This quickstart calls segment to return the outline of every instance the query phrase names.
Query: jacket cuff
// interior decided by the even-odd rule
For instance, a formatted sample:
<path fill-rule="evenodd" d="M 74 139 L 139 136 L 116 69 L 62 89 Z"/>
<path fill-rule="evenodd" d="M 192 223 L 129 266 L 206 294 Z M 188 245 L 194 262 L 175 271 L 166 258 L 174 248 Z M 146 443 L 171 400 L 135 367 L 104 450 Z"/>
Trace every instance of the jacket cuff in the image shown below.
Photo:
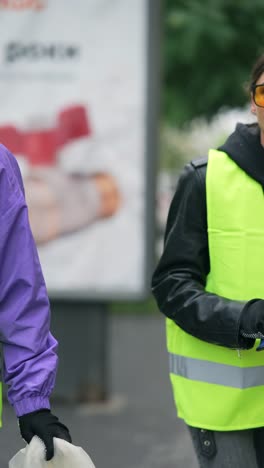
<path fill-rule="evenodd" d="M 254 347 L 256 338 L 260 338 L 260 336 L 257 336 L 258 334 L 256 327 L 255 318 L 254 316 L 256 315 L 255 311 L 252 312 L 252 306 L 263 302 L 259 299 L 254 299 L 247 302 L 242 310 L 240 318 L 239 329 L 239 335 L 238 339 L 239 343 L 239 349 L 251 349 Z M 263 309 L 263 304 L 262 307 Z"/>
<path fill-rule="evenodd" d="M 238 339 L 239 349 L 243 349 L 248 350 L 253 348 L 255 344 L 255 339 L 253 338 L 243 336 L 240 330 L 240 334 Z"/>
<path fill-rule="evenodd" d="M 13 407 L 18 418 L 19 417 L 25 414 L 29 413 L 42 409 L 50 409 L 50 405 L 49 398 L 44 396 L 38 395 L 39 396 L 34 396 L 17 401 L 13 403 Z"/>

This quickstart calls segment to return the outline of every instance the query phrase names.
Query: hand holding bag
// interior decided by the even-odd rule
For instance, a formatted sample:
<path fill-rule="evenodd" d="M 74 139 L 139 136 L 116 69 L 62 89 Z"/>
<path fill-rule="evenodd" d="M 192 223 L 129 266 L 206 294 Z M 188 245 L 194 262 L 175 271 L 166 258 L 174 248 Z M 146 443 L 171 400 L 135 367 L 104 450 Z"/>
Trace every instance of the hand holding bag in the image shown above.
<path fill-rule="evenodd" d="M 9 462 L 9 468 L 95 468 L 94 464 L 87 453 L 81 448 L 69 443 L 62 439 L 54 438 L 54 456 L 50 461 L 46 461 L 45 456 L 45 447 L 42 441 L 36 436 L 34 436 L 29 444 L 18 452 Z"/>

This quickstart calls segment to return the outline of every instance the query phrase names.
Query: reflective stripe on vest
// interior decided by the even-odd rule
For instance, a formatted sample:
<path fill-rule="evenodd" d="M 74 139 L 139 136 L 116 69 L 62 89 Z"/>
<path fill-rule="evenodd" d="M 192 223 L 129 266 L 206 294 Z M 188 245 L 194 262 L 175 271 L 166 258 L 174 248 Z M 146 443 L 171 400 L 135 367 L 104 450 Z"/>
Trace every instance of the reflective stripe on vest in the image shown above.
<path fill-rule="evenodd" d="M 212 384 L 222 385 L 228 387 L 240 388 L 240 389 L 260 386 L 264 386 L 264 374 L 262 366 L 255 367 L 243 368 L 243 372 L 241 372 L 241 368 L 224 364 L 204 360 L 200 360 L 170 353 L 169 354 L 169 360 L 170 372 L 176 375 L 197 381 L 200 381 Z"/>
<path fill-rule="evenodd" d="M 204 342 L 186 333 L 171 320 L 166 318 L 167 344 L 170 360 L 170 375 L 178 416 L 184 419 L 190 426 L 223 431 L 244 429 L 264 426 L 264 352 L 256 352 L 258 339 L 253 349 L 237 351 Z M 211 269 L 206 281 L 206 291 L 234 300 L 245 301 L 255 298 L 264 298 L 264 196 L 262 186 L 251 178 L 241 169 L 223 152 L 212 150 L 209 153 L 206 177 L 206 196 L 209 252 Z"/>

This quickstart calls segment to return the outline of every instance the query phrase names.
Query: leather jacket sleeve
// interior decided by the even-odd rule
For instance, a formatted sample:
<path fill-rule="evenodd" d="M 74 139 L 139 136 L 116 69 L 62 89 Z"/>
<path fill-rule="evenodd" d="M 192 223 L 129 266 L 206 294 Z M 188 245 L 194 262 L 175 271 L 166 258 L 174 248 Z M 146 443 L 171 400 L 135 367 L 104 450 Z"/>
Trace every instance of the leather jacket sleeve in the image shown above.
<path fill-rule="evenodd" d="M 210 270 L 207 229 L 206 196 L 205 185 L 207 164 L 205 159 L 204 164 L 196 165 L 192 163 L 186 165 L 179 179 L 176 191 L 169 210 L 165 235 L 164 251 L 153 275 L 152 282 L 152 291 L 161 312 L 171 319 L 186 332 L 198 338 L 207 342 L 231 348 L 250 349 L 254 344 L 254 339 L 243 337 L 240 333 L 240 322 L 245 303 L 228 299 L 205 291 L 206 278 Z"/>

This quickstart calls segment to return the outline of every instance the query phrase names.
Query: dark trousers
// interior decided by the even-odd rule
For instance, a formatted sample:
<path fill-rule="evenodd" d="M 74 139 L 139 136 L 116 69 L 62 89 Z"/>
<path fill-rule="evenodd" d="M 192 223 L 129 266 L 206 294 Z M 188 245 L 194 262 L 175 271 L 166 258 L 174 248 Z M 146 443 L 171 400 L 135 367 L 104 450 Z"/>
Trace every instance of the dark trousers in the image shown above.
<path fill-rule="evenodd" d="M 264 468 L 264 428 L 251 429 L 247 430 L 224 432 L 212 431 L 189 427 L 188 428 L 190 432 L 194 447 L 196 453 L 200 468 Z"/>

